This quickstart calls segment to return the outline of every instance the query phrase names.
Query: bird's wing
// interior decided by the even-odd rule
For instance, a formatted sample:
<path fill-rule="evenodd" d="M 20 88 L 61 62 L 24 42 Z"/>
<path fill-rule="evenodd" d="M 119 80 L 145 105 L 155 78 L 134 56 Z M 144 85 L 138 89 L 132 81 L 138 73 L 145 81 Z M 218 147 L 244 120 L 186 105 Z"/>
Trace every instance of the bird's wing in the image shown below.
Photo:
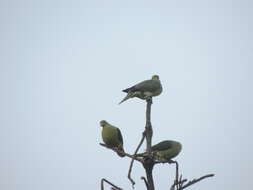
<path fill-rule="evenodd" d="M 157 80 L 147 80 L 145 81 L 144 81 L 134 86 L 134 90 L 137 91 L 147 92 L 146 91 L 152 92 L 157 90 L 160 86 L 160 82 Z"/>
<path fill-rule="evenodd" d="M 118 138 L 118 139 L 123 145 L 123 138 L 120 130 L 117 128 Z"/>
<path fill-rule="evenodd" d="M 166 150 L 172 147 L 172 143 L 169 141 L 163 141 L 151 147 L 151 150 L 154 151 L 161 151 Z"/>
<path fill-rule="evenodd" d="M 153 91 L 157 89 L 159 84 L 159 81 L 151 80 L 146 80 L 144 81 L 143 81 L 129 88 L 123 90 L 123 92 L 124 92 L 128 93 L 129 91 L 133 92 L 140 91 L 144 92 L 145 91 Z"/>

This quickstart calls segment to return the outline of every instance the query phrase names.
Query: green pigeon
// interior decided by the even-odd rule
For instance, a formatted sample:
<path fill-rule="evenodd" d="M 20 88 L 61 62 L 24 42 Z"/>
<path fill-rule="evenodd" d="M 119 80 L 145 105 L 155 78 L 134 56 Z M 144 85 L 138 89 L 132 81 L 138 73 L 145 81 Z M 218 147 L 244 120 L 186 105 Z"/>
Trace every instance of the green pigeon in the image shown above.
<path fill-rule="evenodd" d="M 180 143 L 176 141 L 168 140 L 166 140 L 152 146 L 151 148 L 151 152 L 153 153 L 155 161 L 156 160 L 170 160 L 178 155 L 181 151 L 182 147 L 181 143 Z M 147 152 L 142 153 L 138 154 L 135 156 L 140 157 L 147 156 Z"/>
<path fill-rule="evenodd" d="M 123 100 L 118 104 L 120 104 L 125 101 L 131 98 L 137 97 L 138 98 L 143 99 L 145 100 L 154 96 L 157 96 L 161 94 L 162 92 L 162 86 L 158 75 L 153 75 L 151 79 L 150 80 L 146 80 L 135 85 L 129 88 L 123 90 L 123 92 L 127 93 L 127 94 Z"/>
<path fill-rule="evenodd" d="M 104 142 L 108 147 L 112 148 L 116 148 L 120 151 L 124 152 L 123 145 L 123 140 L 122 135 L 120 129 L 114 126 L 113 126 L 106 121 L 105 120 L 101 120 L 103 121 L 100 121 L 100 125 L 102 128 L 102 138 Z M 126 156 L 122 154 L 120 154 L 122 153 L 117 152 L 118 155 L 122 157 Z"/>
<path fill-rule="evenodd" d="M 180 142 L 169 140 L 165 140 L 151 147 L 151 151 L 154 152 L 155 159 L 162 160 L 170 160 L 175 157 L 181 152 L 182 146 Z"/>

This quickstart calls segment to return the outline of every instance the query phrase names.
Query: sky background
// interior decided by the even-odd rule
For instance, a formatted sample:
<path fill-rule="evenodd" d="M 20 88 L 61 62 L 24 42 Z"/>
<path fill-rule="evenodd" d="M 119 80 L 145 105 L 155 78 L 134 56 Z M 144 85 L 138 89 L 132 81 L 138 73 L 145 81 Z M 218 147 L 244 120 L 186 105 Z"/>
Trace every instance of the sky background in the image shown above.
<path fill-rule="evenodd" d="M 215 174 L 215 178 L 209 178 L 190 187 L 189 189 L 222 190 L 249 189 L 253 184 L 252 114 L 253 110 L 252 66 L 253 58 L 253 0 L 195 0 L 167 1 L 131 0 L 127 1 L 111 0 L 82 0 L 78 1 L 34 0 L 0 0 L 0 7 L 0 148 L 0 190 L 69 190 L 100 189 L 100 178 L 105 178 L 125 189 L 131 189 L 131 185 L 127 177 L 130 159 L 118 157 L 115 153 L 98 145 L 102 142 L 99 121 L 103 119 L 120 128 L 123 135 L 126 152 L 133 153 L 140 139 L 145 123 L 145 101 L 132 99 L 120 105 L 117 104 L 125 95 L 121 90 L 149 78 L 154 74 L 159 74 L 164 92 L 158 97 L 154 98 L 152 107 L 153 143 L 168 139 L 180 141 L 183 145 L 182 151 L 176 159 L 180 164 L 180 170 L 185 178 L 190 179 L 211 173 Z M 157 165 L 154 170 L 154 178 L 157 189 L 169 189 L 174 177 L 174 165 Z M 133 170 L 133 177 L 137 183 L 135 190 L 145 189 L 140 177 L 145 175 L 141 164 L 135 163 Z M 140 149 L 145 151 L 145 145 Z"/>

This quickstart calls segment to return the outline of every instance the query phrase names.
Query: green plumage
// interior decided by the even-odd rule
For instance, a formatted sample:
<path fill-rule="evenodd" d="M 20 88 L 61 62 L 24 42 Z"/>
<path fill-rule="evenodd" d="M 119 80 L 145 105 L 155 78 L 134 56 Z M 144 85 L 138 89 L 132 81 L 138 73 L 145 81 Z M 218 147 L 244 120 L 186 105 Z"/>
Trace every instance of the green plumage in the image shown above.
<path fill-rule="evenodd" d="M 151 149 L 154 153 L 155 151 L 155 158 L 159 160 L 169 160 L 177 156 L 181 151 L 182 147 L 181 143 L 180 143 L 176 141 L 169 140 L 165 140 L 151 147 Z"/>
<path fill-rule="evenodd" d="M 142 99 L 147 99 L 151 97 L 160 95 L 162 92 L 162 86 L 158 75 L 154 75 L 150 80 L 146 80 L 135 85 L 129 88 L 123 90 L 123 92 L 126 92 L 127 94 L 125 98 L 118 104 L 120 104 L 125 101 L 129 99 L 129 98 L 133 98 L 136 97 Z"/>
<path fill-rule="evenodd" d="M 103 141 L 108 147 L 113 148 L 117 148 L 121 151 L 124 152 L 123 145 L 123 140 L 122 135 L 119 129 L 119 128 L 116 127 L 109 124 L 107 121 L 103 120 L 99 122 L 102 128 L 102 137 Z M 125 155 L 118 153 L 119 156 L 123 157 Z"/>
<path fill-rule="evenodd" d="M 181 151 L 182 147 L 181 143 L 180 143 L 176 141 L 168 140 L 166 140 L 152 146 L 151 148 L 151 152 L 153 153 L 155 161 L 156 160 L 162 161 L 165 160 L 170 160 L 178 155 Z M 145 153 L 137 154 L 137 157 L 141 156 L 142 157 L 147 156 L 147 152 L 143 152 Z"/>

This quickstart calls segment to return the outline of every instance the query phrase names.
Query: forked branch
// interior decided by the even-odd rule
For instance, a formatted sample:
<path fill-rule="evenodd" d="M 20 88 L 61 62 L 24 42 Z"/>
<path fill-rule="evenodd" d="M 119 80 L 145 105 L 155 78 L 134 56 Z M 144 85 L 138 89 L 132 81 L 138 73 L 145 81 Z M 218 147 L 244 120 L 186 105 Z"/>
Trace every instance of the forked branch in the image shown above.
<path fill-rule="evenodd" d="M 176 187 L 176 190 L 181 190 L 186 188 L 204 179 L 209 177 L 213 177 L 215 175 L 213 174 L 209 174 L 201 177 L 197 179 L 194 179 L 188 182 L 187 184 L 183 185 L 183 184 L 187 182 L 187 179 L 182 179 L 182 175 L 181 174 L 179 179 L 178 175 L 179 177 L 179 165 L 177 161 L 170 160 L 168 163 L 171 164 L 176 164 L 176 170 L 175 179 L 173 184 L 170 189 L 171 190 L 175 190 Z"/>
<path fill-rule="evenodd" d="M 135 184 L 135 181 L 132 179 L 131 174 L 134 161 L 135 160 L 137 160 L 136 155 L 138 152 L 141 146 L 142 145 L 145 138 L 145 133 L 146 135 L 145 130 L 142 135 L 142 137 L 139 144 L 138 145 L 135 151 L 131 161 L 128 173 L 128 178 L 130 181 L 132 185 L 133 188 Z M 142 163 L 144 162 L 142 161 L 144 160 L 140 159 Z"/>
<path fill-rule="evenodd" d="M 103 178 L 102 180 L 101 178 L 101 190 L 104 190 L 104 182 L 108 183 L 110 185 L 114 188 L 111 189 L 118 190 L 123 190 L 123 189 L 119 187 L 107 180 Z"/>

